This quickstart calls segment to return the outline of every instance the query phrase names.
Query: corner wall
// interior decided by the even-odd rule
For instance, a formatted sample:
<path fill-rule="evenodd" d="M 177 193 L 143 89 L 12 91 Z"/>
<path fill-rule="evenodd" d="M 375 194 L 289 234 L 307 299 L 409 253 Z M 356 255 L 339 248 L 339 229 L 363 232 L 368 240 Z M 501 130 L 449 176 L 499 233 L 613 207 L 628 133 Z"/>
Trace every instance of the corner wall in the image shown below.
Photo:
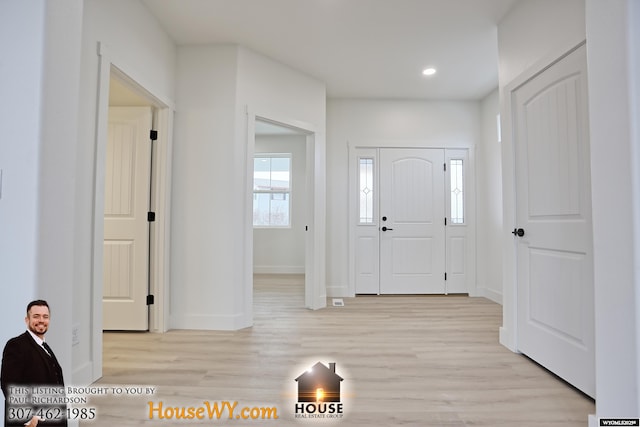
<path fill-rule="evenodd" d="M 237 329 L 248 325 L 234 306 L 234 289 L 242 285 L 237 280 L 234 253 L 242 243 L 237 218 L 243 214 L 233 199 L 235 192 L 242 191 L 242 173 L 235 166 L 235 123 L 237 75 L 237 46 L 196 46 L 178 48 L 178 57 L 174 152 L 173 154 L 171 278 L 171 305 L 169 327 L 177 329 Z"/>
<path fill-rule="evenodd" d="M 37 296 L 37 263 L 38 241 L 37 211 L 39 184 L 39 157 L 38 152 L 40 144 L 42 106 L 41 85 L 43 71 L 45 6 L 44 0 L 25 2 L 21 0 L 0 2 L 0 48 L 3 58 L 0 68 L 0 82 L 11 82 L 0 87 L 0 178 L 0 288 L 2 295 L 0 302 L 0 341 L 3 345 L 9 339 L 20 334 L 26 329 L 24 323 L 26 304 Z"/>
<path fill-rule="evenodd" d="M 640 25 L 640 4 L 635 0 L 586 0 L 587 52 L 589 89 L 591 159 L 593 216 L 596 335 L 596 411 L 598 417 L 640 417 L 640 125 Z M 599 425 L 595 419 L 590 419 L 590 426 Z"/>
<path fill-rule="evenodd" d="M 503 222 L 501 144 L 498 139 L 498 131 L 497 116 L 499 112 L 499 98 L 497 89 L 482 99 L 480 104 L 482 143 L 478 145 L 476 169 L 477 187 L 477 265 L 477 282 L 478 294 L 486 297 L 502 305 L 502 240 Z"/>
<path fill-rule="evenodd" d="M 73 293 L 75 220 L 77 201 L 75 193 L 78 110 L 78 88 L 83 4 L 81 0 L 71 0 L 64 2 L 35 1 L 31 2 L 5 1 L 0 6 L 0 44 L 3 55 L 0 77 L 6 83 L 2 89 L 3 110 L 0 116 L 0 168 L 2 172 L 2 195 L 0 202 L 0 280 L 2 284 L 2 340 L 18 335 L 26 329 L 24 322 L 26 304 L 33 299 L 47 299 L 51 308 L 52 322 L 47 336 L 59 359 L 68 380 L 72 377 L 72 354 L 71 345 Z"/>
<path fill-rule="evenodd" d="M 94 242 L 94 230 L 102 224 L 103 212 L 94 212 L 102 205 L 104 194 L 97 194 L 97 183 L 101 179 L 98 175 L 103 167 L 97 164 L 100 159 L 99 134 L 98 123 L 99 103 L 109 103 L 104 99 L 99 99 L 100 58 L 97 44 L 122 71 L 151 93 L 169 104 L 173 103 L 174 92 L 176 47 L 155 19 L 139 1 L 123 0 L 84 0 L 82 44 L 82 61 L 80 65 L 80 83 L 78 134 L 78 144 L 73 154 L 76 158 L 76 170 L 75 192 L 77 205 L 75 211 L 75 239 L 73 293 L 75 303 L 67 307 L 72 314 L 74 327 L 78 330 L 79 343 L 73 346 L 73 380 L 75 384 L 88 384 L 102 375 L 102 346 L 101 313 L 92 313 L 94 299 L 101 299 L 102 291 L 101 273 L 103 265 L 94 265 L 94 259 L 101 259 L 102 241 Z"/>
<path fill-rule="evenodd" d="M 324 211 L 324 162 L 325 88 L 323 83 L 247 49 L 236 46 L 185 46 L 178 49 L 177 96 L 173 166 L 174 170 L 173 190 L 171 272 L 171 300 L 170 327 L 180 329 L 214 329 L 231 330 L 252 326 L 252 260 L 253 246 L 251 180 L 254 147 L 248 136 L 250 112 L 272 120 L 285 119 L 289 122 L 305 123 L 317 131 L 315 139 L 315 205 L 318 212 Z M 318 260 L 317 285 L 324 285 L 324 216 L 317 215 L 317 226 L 310 229 L 316 234 Z"/>

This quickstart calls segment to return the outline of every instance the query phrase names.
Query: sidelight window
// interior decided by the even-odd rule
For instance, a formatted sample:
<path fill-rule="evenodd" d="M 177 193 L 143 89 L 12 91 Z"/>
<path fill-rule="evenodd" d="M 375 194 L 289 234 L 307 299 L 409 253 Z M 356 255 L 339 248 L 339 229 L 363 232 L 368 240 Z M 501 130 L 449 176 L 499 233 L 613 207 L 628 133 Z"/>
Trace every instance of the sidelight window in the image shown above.
<path fill-rule="evenodd" d="M 450 198 L 451 204 L 450 208 L 451 224 L 464 224 L 464 186 L 463 163 L 463 159 L 450 159 Z"/>
<path fill-rule="evenodd" d="M 374 220 L 374 202 L 373 198 L 374 184 L 374 174 L 373 170 L 374 166 L 373 158 L 359 158 L 359 220 L 360 224 L 372 224 Z"/>

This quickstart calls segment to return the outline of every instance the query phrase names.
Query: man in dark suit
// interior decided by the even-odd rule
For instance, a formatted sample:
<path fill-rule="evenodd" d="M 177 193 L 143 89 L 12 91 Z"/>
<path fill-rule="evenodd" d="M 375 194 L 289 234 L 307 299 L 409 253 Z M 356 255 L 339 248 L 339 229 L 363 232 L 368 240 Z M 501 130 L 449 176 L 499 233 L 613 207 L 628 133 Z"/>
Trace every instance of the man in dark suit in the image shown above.
<path fill-rule="evenodd" d="M 0 377 L 0 382 L 5 398 L 5 426 L 67 426 L 64 386 L 62 370 L 52 350 L 44 340 L 49 324 L 50 313 L 48 303 L 43 300 L 36 300 L 28 304 L 25 321 L 27 328 L 26 332 L 9 340 L 4 349 Z"/>

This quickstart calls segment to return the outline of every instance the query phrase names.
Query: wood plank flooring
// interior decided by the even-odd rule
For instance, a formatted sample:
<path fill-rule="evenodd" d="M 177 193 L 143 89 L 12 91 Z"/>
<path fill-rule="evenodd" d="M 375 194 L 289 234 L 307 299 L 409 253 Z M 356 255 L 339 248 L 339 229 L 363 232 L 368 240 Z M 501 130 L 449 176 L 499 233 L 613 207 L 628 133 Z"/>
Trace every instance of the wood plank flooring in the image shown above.
<path fill-rule="evenodd" d="M 285 425 L 341 424 L 351 426 L 586 426 L 588 414 L 595 412 L 594 402 L 522 355 L 512 353 L 498 343 L 498 329 L 501 324 L 502 307 L 486 299 L 461 296 L 366 296 L 345 299 L 345 306 L 313 311 L 303 308 L 303 276 L 256 276 L 254 288 L 254 326 L 240 331 L 170 331 L 164 334 L 138 333 L 104 333 L 104 377 L 95 386 L 122 387 L 131 385 L 157 388 L 156 394 L 133 397 L 121 395 L 92 396 L 88 405 L 97 407 L 98 419 L 80 425 L 103 426 L 174 425 Z M 293 418 L 296 395 L 295 378 L 318 361 L 336 363 L 336 373 L 343 377 L 342 390 L 344 417 L 338 422 Z M 226 413 L 223 418 L 184 421 L 149 418 L 149 401 L 156 407 L 202 407 L 205 401 L 210 403 L 227 401 L 239 403 L 231 420 Z M 236 420 L 241 407 L 277 407 L 278 419 Z"/>

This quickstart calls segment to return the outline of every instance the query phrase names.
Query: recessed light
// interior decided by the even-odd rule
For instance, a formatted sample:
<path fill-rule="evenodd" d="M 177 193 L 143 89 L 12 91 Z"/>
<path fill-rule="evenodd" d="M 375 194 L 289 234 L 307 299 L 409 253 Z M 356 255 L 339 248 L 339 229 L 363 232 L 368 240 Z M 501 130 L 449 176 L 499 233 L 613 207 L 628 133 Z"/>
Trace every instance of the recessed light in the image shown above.
<path fill-rule="evenodd" d="M 422 74 L 426 76 L 430 76 L 435 74 L 436 73 L 436 69 L 431 67 L 423 70 Z"/>

